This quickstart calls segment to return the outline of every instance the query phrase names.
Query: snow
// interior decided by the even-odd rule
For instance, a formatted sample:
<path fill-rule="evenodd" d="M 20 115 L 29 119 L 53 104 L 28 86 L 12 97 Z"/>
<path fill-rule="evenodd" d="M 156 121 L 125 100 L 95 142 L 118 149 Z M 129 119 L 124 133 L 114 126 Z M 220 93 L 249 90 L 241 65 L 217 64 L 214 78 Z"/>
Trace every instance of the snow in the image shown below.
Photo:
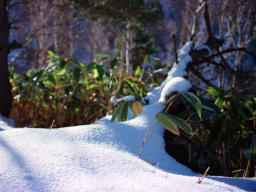
<path fill-rule="evenodd" d="M 192 86 L 183 76 L 187 64 L 191 59 L 188 54 L 193 44 L 187 43 L 180 52 L 179 65 L 174 66 L 168 76 L 167 80 L 159 87 L 152 90 L 145 99 L 149 103 L 137 117 L 125 122 L 110 122 L 111 116 L 107 116 L 91 125 L 84 125 L 73 127 L 54 129 L 22 128 L 12 128 L 7 122 L 11 121 L 0 116 L 0 192 L 70 192 L 74 191 L 91 192 L 114 192 L 127 191 L 146 192 L 153 191 L 157 192 L 168 191 L 188 191 L 192 192 L 205 191 L 217 192 L 222 191 L 256 191 L 256 179 L 241 179 L 207 176 L 201 184 L 197 184 L 199 174 L 193 172 L 188 168 L 179 163 L 165 152 L 163 135 L 164 129 L 154 118 L 156 114 L 163 110 L 165 96 L 169 94 L 173 91 L 186 91 Z M 142 152 L 141 160 L 138 156 L 140 148 L 146 132 L 151 124 L 155 129 L 145 143 Z M 132 97 L 121 98 L 126 101 L 132 99 Z M 160 93 L 160 100 L 157 99 Z"/>
<path fill-rule="evenodd" d="M 218 177 L 206 177 L 201 184 L 197 184 L 198 175 L 186 167 L 177 162 L 165 152 L 162 134 L 163 128 L 159 125 L 146 142 L 142 152 L 142 160 L 138 158 L 139 149 L 146 130 L 157 112 L 161 111 L 163 107 L 161 103 L 158 102 L 145 107 L 143 112 L 137 117 L 132 120 L 121 123 L 110 123 L 110 115 L 90 125 L 80 126 L 49 130 L 51 129 L 35 129 L 31 128 L 3 129 L 0 133 L 0 192 L 14 192 L 29 191 L 33 192 L 86 191 L 94 192 L 97 191 L 114 191 L 118 192 L 123 191 L 188 191 L 235 191 L 253 191 L 256 186 L 256 181 L 251 179 L 238 179 Z M 144 161 L 147 157 L 151 164 Z M 153 164 L 159 163 L 158 169 Z M 3 120 L 1 120 L 1 127 L 3 124 Z"/>
<path fill-rule="evenodd" d="M 175 63 L 171 70 L 170 70 L 168 74 L 167 81 L 175 77 L 182 77 L 187 75 L 186 69 L 189 62 L 192 62 L 192 58 L 190 57 L 189 52 L 191 50 L 193 43 L 194 42 L 188 41 L 179 52 L 178 61 L 178 63 Z"/>
<path fill-rule="evenodd" d="M 110 102 L 114 104 L 115 105 L 116 105 L 121 102 L 124 101 L 134 101 L 135 100 L 135 96 L 131 95 L 127 96 L 125 96 L 119 99 L 116 99 L 115 96 L 112 96 L 110 100 Z"/>
<path fill-rule="evenodd" d="M 165 84 L 165 86 L 163 88 L 159 101 L 162 102 L 164 102 L 166 97 L 170 95 L 171 93 L 175 91 L 182 92 L 189 90 L 191 87 L 191 85 L 189 81 L 182 77 L 176 77 L 171 79 Z"/>
<path fill-rule="evenodd" d="M 183 77 L 187 75 L 186 69 L 189 62 L 192 62 L 192 59 L 189 54 L 193 44 L 193 42 L 189 41 L 182 47 L 179 51 L 178 63 L 175 63 L 171 70 L 170 70 L 166 79 L 162 84 L 160 88 L 159 94 L 160 96 L 159 100 L 160 102 L 164 102 L 166 97 L 167 96 L 174 91 L 183 92 L 188 91 L 191 87 L 191 83 Z"/>
<path fill-rule="evenodd" d="M 206 45 L 199 45 L 201 46 L 196 46 L 195 49 L 199 51 L 205 49 L 208 51 L 209 54 L 211 51 L 211 49 Z"/>
<path fill-rule="evenodd" d="M 0 113 L 0 131 L 7 129 L 10 129 L 14 127 L 14 121 L 10 119 L 3 117 Z"/>

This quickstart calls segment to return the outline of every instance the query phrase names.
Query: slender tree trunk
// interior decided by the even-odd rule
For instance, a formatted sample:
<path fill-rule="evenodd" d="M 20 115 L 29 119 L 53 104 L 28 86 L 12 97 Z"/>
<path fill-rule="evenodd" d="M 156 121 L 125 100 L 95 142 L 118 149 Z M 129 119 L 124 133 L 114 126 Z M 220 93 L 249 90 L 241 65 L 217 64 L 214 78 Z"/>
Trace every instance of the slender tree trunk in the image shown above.
<path fill-rule="evenodd" d="M 8 48 L 9 28 L 8 16 L 7 7 L 7 0 L 0 0 L 0 112 L 3 116 L 8 117 L 10 113 L 12 102 L 11 86 L 9 81 L 8 64 Z"/>
<path fill-rule="evenodd" d="M 130 49 L 131 40 L 130 42 L 131 38 L 131 28 L 130 30 L 131 26 L 131 24 L 129 21 L 126 27 L 126 45 L 125 43 L 126 47 L 126 73 L 129 74 L 130 68 L 130 50 L 131 48 Z"/>

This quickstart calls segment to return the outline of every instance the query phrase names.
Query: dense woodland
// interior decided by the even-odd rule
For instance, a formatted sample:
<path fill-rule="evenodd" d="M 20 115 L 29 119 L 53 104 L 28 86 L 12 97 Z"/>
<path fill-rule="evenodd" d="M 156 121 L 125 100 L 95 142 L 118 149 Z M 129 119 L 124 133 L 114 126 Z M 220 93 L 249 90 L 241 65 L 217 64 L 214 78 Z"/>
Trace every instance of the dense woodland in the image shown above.
<path fill-rule="evenodd" d="M 143 105 L 142 100 L 151 89 L 160 85 L 173 65 L 179 63 L 180 59 L 178 50 L 189 41 L 193 42 L 193 48 L 189 53 L 192 59 L 187 69 L 189 74 L 185 77 L 193 84 L 193 95 L 210 108 L 214 108 L 214 112 L 210 110 L 198 113 L 200 117 L 195 117 L 194 112 L 198 112 L 198 107 L 188 98 L 177 93 L 166 104 L 165 112 L 176 115 L 185 120 L 190 124 L 195 134 L 190 137 L 185 133 L 178 135 L 171 131 L 165 134 L 165 138 L 176 141 L 176 145 L 182 148 L 185 142 L 185 153 L 191 153 L 190 148 L 195 148 L 199 151 L 195 161 L 205 162 L 201 164 L 193 163 L 191 156 L 182 163 L 191 164 L 196 171 L 204 171 L 210 163 L 216 174 L 230 176 L 255 176 L 255 166 L 254 151 L 250 155 L 242 153 L 242 148 L 250 148 L 251 143 L 255 141 L 256 109 L 256 11 L 255 0 L 123 0 L 47 0 L 43 1 L 35 0 L 0 0 L 0 113 L 4 116 L 15 119 L 17 127 L 26 126 L 52 128 L 91 123 L 107 114 L 113 113 L 122 121 L 126 120 L 129 106 L 135 115 L 139 114 Z M 136 103 L 124 103 L 115 107 L 110 101 L 111 97 L 121 98 L 128 95 L 135 95 Z M 192 103 L 192 107 L 187 107 L 186 103 Z"/>

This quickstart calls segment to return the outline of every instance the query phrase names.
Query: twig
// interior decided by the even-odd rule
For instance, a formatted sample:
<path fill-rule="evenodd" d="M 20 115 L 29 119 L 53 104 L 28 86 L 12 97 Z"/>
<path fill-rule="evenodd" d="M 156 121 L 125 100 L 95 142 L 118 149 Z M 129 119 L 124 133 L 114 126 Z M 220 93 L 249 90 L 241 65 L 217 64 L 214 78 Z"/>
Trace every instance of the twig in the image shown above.
<path fill-rule="evenodd" d="M 55 124 L 55 119 L 54 119 L 51 124 L 49 128 L 49 129 L 53 129 L 55 126 L 54 122 Z"/>
<path fill-rule="evenodd" d="M 215 88 L 217 90 L 219 89 L 208 80 L 203 77 L 198 71 L 191 66 L 190 68 L 191 72 L 195 74 L 197 76 L 205 83 L 209 86 Z"/>
<path fill-rule="evenodd" d="M 151 134 L 152 132 L 153 131 L 149 132 L 154 122 L 155 118 L 154 116 L 154 118 L 151 122 L 151 123 L 146 132 L 142 143 L 140 149 L 139 154 L 139 158 L 141 158 L 141 155 L 143 147 L 146 141 Z M 152 131 L 154 129 L 153 127 Z"/>
<path fill-rule="evenodd" d="M 205 178 L 207 174 L 210 169 L 209 165 L 208 167 L 204 173 L 204 175 L 200 177 L 199 176 L 198 183 L 198 184 L 202 183 L 202 182 L 204 178 L 204 176 Z"/>
<path fill-rule="evenodd" d="M 176 41 L 175 34 L 172 35 L 174 49 L 175 59 L 176 64 L 178 64 L 178 56 L 177 52 Z"/>

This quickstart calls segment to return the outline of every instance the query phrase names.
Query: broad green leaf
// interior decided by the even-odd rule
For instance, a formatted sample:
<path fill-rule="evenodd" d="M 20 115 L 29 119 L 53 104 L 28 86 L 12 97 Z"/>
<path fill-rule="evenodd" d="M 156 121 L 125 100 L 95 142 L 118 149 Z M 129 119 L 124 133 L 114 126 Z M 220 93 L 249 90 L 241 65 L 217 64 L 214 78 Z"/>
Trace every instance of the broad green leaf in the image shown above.
<path fill-rule="evenodd" d="M 191 92 L 186 92 L 184 93 L 183 94 L 184 98 L 194 107 L 197 112 L 199 117 L 200 117 L 201 120 L 202 118 L 201 112 L 202 110 L 202 104 L 200 100 L 196 95 Z"/>
<path fill-rule="evenodd" d="M 207 90 L 210 94 L 214 96 L 218 96 L 219 94 L 219 92 L 215 89 L 211 87 L 207 88 Z"/>
<path fill-rule="evenodd" d="M 158 120 L 161 125 L 169 131 L 176 135 L 180 135 L 180 133 L 179 129 L 175 123 L 168 117 L 166 113 L 161 112 L 156 115 L 156 119 Z"/>
<path fill-rule="evenodd" d="M 174 133 L 178 131 L 175 128 L 175 126 L 180 128 L 182 130 L 190 135 L 194 134 L 193 133 L 192 129 L 188 123 L 184 120 L 174 115 L 165 113 L 164 112 L 160 112 L 156 117 L 161 124 L 166 128 L 169 130 L 174 130 Z M 166 126 L 168 127 L 165 127 Z"/>
<path fill-rule="evenodd" d="M 60 70 L 57 74 L 58 75 L 64 75 L 66 72 L 67 71 L 66 68 L 64 68 Z"/>
<path fill-rule="evenodd" d="M 122 102 L 121 101 L 120 106 L 121 104 L 118 116 L 120 122 L 127 121 L 128 117 L 128 105 L 129 107 L 128 102 Z"/>
<path fill-rule="evenodd" d="M 93 69 L 93 78 L 97 79 L 99 76 L 98 70 L 96 69 L 97 68 Z"/>
<path fill-rule="evenodd" d="M 140 67 L 138 66 L 136 69 L 135 74 L 136 76 L 140 76 L 142 72 Z"/>
<path fill-rule="evenodd" d="M 56 81 L 52 73 L 49 72 L 47 75 L 50 82 L 51 82 L 55 85 L 56 85 Z"/>
<path fill-rule="evenodd" d="M 169 98 L 167 102 L 165 103 L 169 103 L 174 100 L 174 98 L 179 94 L 175 94 L 170 97 Z"/>
<path fill-rule="evenodd" d="M 90 90 L 98 87 L 98 84 L 91 84 L 88 86 L 88 90 Z"/>
<path fill-rule="evenodd" d="M 111 56 L 107 54 L 95 54 L 96 57 L 105 58 L 110 58 Z"/>
<path fill-rule="evenodd" d="M 215 102 L 216 105 L 219 109 L 221 107 L 224 102 L 224 100 L 220 97 L 218 97 Z"/>
<path fill-rule="evenodd" d="M 121 106 L 119 103 L 114 110 L 111 120 L 112 123 L 116 118 L 119 113 L 120 109 L 120 105 Z"/>
<path fill-rule="evenodd" d="M 81 69 L 77 67 L 74 69 L 74 73 L 73 71 L 74 80 L 77 82 L 79 82 L 81 77 L 81 72 L 80 74 L 81 70 Z"/>
<path fill-rule="evenodd" d="M 99 80 L 103 80 L 105 72 L 104 67 L 103 65 L 96 65 L 96 67 L 98 75 Z"/>
<path fill-rule="evenodd" d="M 54 57 L 55 57 L 55 54 L 51 51 L 49 49 L 48 54 L 49 56 Z"/>

